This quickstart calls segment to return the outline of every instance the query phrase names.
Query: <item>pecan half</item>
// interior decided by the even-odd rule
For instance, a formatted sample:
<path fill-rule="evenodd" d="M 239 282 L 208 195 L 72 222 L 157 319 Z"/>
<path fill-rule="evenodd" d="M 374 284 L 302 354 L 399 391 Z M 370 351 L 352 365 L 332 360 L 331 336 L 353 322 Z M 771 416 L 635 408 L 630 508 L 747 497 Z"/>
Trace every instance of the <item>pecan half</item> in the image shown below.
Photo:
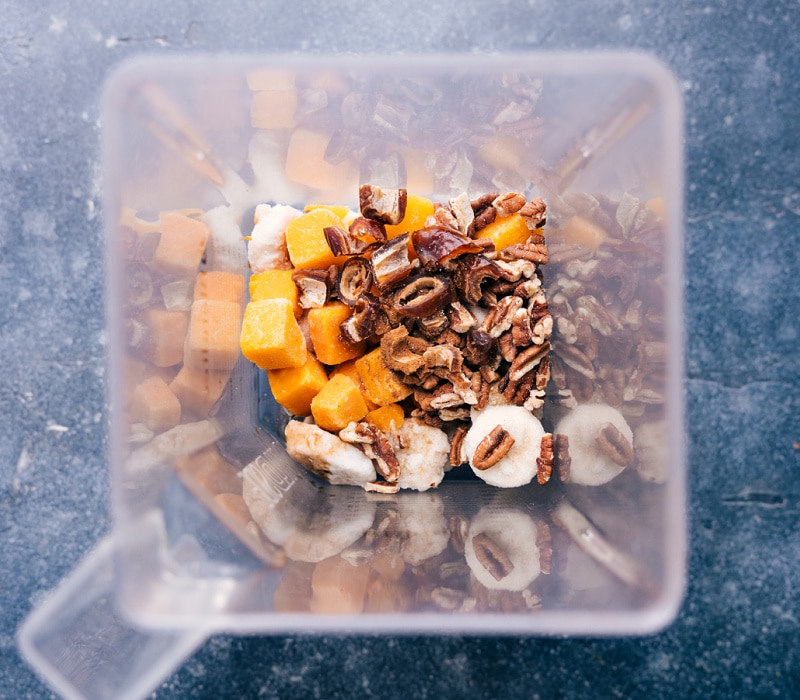
<path fill-rule="evenodd" d="M 488 333 L 493 338 L 497 338 L 511 328 L 514 315 L 518 309 L 522 307 L 523 301 L 521 297 L 510 295 L 500 299 L 494 308 L 489 312 L 479 328 L 480 330 Z"/>
<path fill-rule="evenodd" d="M 490 468 L 495 465 L 506 455 L 513 445 L 515 441 L 511 434 L 501 426 L 497 425 L 478 445 L 473 456 L 472 463 L 476 469 L 483 470 Z"/>
<path fill-rule="evenodd" d="M 512 383 L 518 381 L 540 363 L 543 358 L 547 355 L 550 349 L 550 344 L 548 340 L 540 345 L 533 345 L 520 352 L 514 359 L 509 369 L 509 378 Z"/>
<path fill-rule="evenodd" d="M 367 184 L 360 187 L 359 191 L 360 211 L 367 218 L 379 221 L 385 224 L 398 224 L 404 219 L 407 201 L 407 189 L 383 189 L 377 186 Z"/>
<path fill-rule="evenodd" d="M 546 520 L 542 519 L 537 519 L 536 524 L 537 529 L 536 544 L 539 551 L 540 567 L 542 574 L 549 575 L 552 571 L 552 559 L 553 555 L 552 536 L 550 526 Z"/>
<path fill-rule="evenodd" d="M 292 272 L 292 278 L 299 291 L 299 303 L 301 307 L 305 309 L 314 308 L 321 308 L 327 302 L 330 291 L 329 285 L 330 279 L 329 274 L 327 270 L 310 269 L 311 270 L 299 269 Z"/>
<path fill-rule="evenodd" d="M 503 249 L 502 256 L 505 259 L 524 259 L 529 260 L 538 264 L 546 264 L 548 261 L 548 254 L 544 236 L 535 233 L 531 235 L 526 243 L 510 245 Z"/>
<path fill-rule="evenodd" d="M 631 444 L 614 425 L 610 423 L 606 423 L 599 431 L 596 439 L 597 445 L 601 452 L 607 456 L 618 465 L 625 467 L 629 466 L 634 460 L 634 452 Z"/>
<path fill-rule="evenodd" d="M 540 449 L 540 453 L 536 460 L 537 468 L 537 480 L 540 485 L 543 485 L 549 481 L 552 475 L 554 464 L 554 456 L 553 433 L 547 433 L 541 438 Z"/>
<path fill-rule="evenodd" d="M 521 210 L 526 203 L 526 199 L 523 195 L 513 192 L 508 192 L 498 196 L 492 203 L 492 207 L 496 210 L 498 216 L 503 217 L 509 216 Z"/>
<path fill-rule="evenodd" d="M 472 537 L 472 544 L 477 560 L 495 580 L 500 581 L 508 576 L 514 570 L 514 564 L 502 547 L 485 533 L 480 533 Z"/>
<path fill-rule="evenodd" d="M 460 334 L 465 333 L 476 325 L 477 321 L 474 315 L 459 301 L 453 301 L 446 311 L 449 319 L 450 327 L 453 331 Z"/>

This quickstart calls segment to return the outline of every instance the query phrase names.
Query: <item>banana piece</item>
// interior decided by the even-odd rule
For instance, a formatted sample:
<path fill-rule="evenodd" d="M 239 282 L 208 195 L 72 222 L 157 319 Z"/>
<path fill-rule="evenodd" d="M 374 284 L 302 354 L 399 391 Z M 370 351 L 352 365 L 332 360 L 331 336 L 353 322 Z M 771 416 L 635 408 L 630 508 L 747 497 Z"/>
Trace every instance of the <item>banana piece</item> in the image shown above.
<path fill-rule="evenodd" d="M 444 476 L 445 468 L 449 463 L 449 441 L 445 431 L 429 426 L 416 418 L 407 418 L 398 432 L 400 448 L 395 452 L 400 465 L 398 483 L 401 489 L 411 489 L 422 491 L 438 486 Z"/>
<path fill-rule="evenodd" d="M 569 442 L 569 452 L 571 460 L 569 479 L 571 483 L 597 486 L 609 482 L 620 474 L 633 459 L 633 433 L 625 418 L 614 408 L 606 404 L 584 404 L 578 406 L 561 419 L 554 432 L 567 435 Z M 614 447 L 618 442 L 624 450 L 611 450 L 608 439 L 603 437 L 603 431 L 615 430 L 618 435 L 613 439 Z M 623 451 L 629 452 L 630 459 L 626 460 Z"/>
<path fill-rule="evenodd" d="M 287 269 L 291 267 L 285 240 L 285 232 L 289 223 L 303 213 L 297 209 L 286 205 L 277 205 L 261 204 L 256 207 L 254 218 L 255 224 L 248 247 L 248 260 L 253 273 L 274 269 Z"/>
<path fill-rule="evenodd" d="M 426 560 L 439 554 L 446 548 L 450 537 L 449 524 L 444 515 L 444 504 L 441 497 L 435 492 L 428 493 L 404 493 L 398 496 L 396 503 L 399 517 L 399 536 L 402 542 L 401 553 L 404 560 L 414 567 Z"/>
<path fill-rule="evenodd" d="M 511 488 L 527 484 L 536 476 L 537 470 L 536 458 L 540 455 L 541 438 L 546 433 L 541 422 L 523 407 L 512 405 L 493 405 L 479 412 L 473 412 L 472 424 L 464 439 L 464 449 L 474 473 L 491 486 Z M 485 469 L 478 469 L 474 463 L 475 452 L 482 441 L 498 425 L 505 429 L 514 439 L 514 443 L 506 454 L 495 465 Z"/>
<path fill-rule="evenodd" d="M 286 448 L 290 457 L 306 468 L 332 484 L 363 486 L 377 478 L 373 462 L 358 448 L 341 440 L 338 436 L 328 432 L 313 424 L 296 421 L 290 421 L 285 428 Z"/>
<path fill-rule="evenodd" d="M 521 591 L 528 587 L 541 573 L 540 556 L 537 544 L 537 526 L 528 514 L 520 510 L 491 505 L 483 507 L 471 521 L 465 542 L 465 555 L 468 566 L 479 583 L 492 590 Z"/>

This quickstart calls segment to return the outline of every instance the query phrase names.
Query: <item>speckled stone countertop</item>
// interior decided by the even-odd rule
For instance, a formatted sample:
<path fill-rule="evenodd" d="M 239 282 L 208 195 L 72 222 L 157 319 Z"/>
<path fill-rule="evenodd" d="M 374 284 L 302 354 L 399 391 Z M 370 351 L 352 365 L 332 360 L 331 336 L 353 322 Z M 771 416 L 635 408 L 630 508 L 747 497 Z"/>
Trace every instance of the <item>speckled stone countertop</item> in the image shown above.
<path fill-rule="evenodd" d="M 430 3 L 392 2 L 221 3 L 29 2 L 3 0 L 0 14 L 0 366 L 0 698 L 46 698 L 51 694 L 19 657 L 14 633 L 25 616 L 108 529 L 102 249 L 99 167 L 99 94 L 107 71 L 134 54 L 206 51 L 487 51 L 543 49 L 635 48 L 650 51 L 674 69 L 686 104 L 686 331 L 690 546 L 687 598 L 675 624 L 653 637 L 614 640 L 448 637 L 213 637 L 155 692 L 156 698 L 423 697 L 800 697 L 800 659 L 797 642 L 800 601 L 800 355 L 798 351 L 800 188 L 800 5 L 794 0 L 635 2 L 625 0 L 444 3 L 433 11 Z"/>

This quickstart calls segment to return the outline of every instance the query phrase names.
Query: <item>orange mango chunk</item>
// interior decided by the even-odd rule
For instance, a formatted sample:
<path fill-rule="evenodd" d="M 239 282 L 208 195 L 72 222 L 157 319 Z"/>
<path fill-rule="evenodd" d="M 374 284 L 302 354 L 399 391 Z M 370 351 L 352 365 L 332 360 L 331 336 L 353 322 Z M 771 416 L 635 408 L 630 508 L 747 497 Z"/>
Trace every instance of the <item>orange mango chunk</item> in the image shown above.
<path fill-rule="evenodd" d="M 356 368 L 367 395 L 370 400 L 379 406 L 384 406 L 401 401 L 411 394 L 412 390 L 401 381 L 398 375 L 385 364 L 381 355 L 381 349 L 378 347 L 355 361 Z"/>
<path fill-rule="evenodd" d="M 328 381 L 328 377 L 323 366 L 313 355 L 309 354 L 307 360 L 302 366 L 271 370 L 267 371 L 268 380 L 275 400 L 294 415 L 304 417 L 311 414 L 311 403 L 314 398 Z"/>
<path fill-rule="evenodd" d="M 428 216 L 432 216 L 434 212 L 434 206 L 432 201 L 424 197 L 408 192 L 405 216 L 399 224 L 393 225 L 386 225 L 386 233 L 388 238 L 391 239 L 403 233 L 422 229 Z"/>
<path fill-rule="evenodd" d="M 187 366 L 183 366 L 169 385 L 174 394 L 178 397 L 182 407 L 198 417 L 206 417 L 213 406 L 220 398 L 227 384 L 231 374 L 230 370 L 195 369 Z"/>
<path fill-rule="evenodd" d="M 379 407 L 368 412 L 366 416 L 366 421 L 374 425 L 384 432 L 389 433 L 396 431 L 402 426 L 404 419 L 404 413 L 403 408 L 399 405 L 394 403 Z"/>
<path fill-rule="evenodd" d="M 517 213 L 509 216 L 498 218 L 475 234 L 475 238 L 492 240 L 496 250 L 500 250 L 511 245 L 522 244 L 526 242 L 532 232 L 527 226 L 523 217 Z"/>
<path fill-rule="evenodd" d="M 153 265 L 165 273 L 178 277 L 191 277 L 197 272 L 204 253 L 210 230 L 204 222 L 176 213 L 161 214 L 160 225 L 161 235 L 152 259 Z"/>
<path fill-rule="evenodd" d="M 317 562 L 311 577 L 312 597 L 310 604 L 310 610 L 315 613 L 332 614 L 354 614 L 359 613 L 363 610 L 364 602 L 370 571 L 368 564 L 361 564 L 355 567 L 340 557 L 336 556 Z"/>
<path fill-rule="evenodd" d="M 303 211 L 307 213 L 317 209 L 324 209 L 332 212 L 344 221 L 347 216 L 350 215 L 350 211 L 348 207 L 343 205 L 330 205 L 316 204 L 312 205 L 306 205 Z"/>
<path fill-rule="evenodd" d="M 193 303 L 190 312 L 189 330 L 187 335 L 184 364 L 192 369 L 230 370 L 238 359 L 241 309 L 240 304 L 233 302 L 201 299 Z"/>
<path fill-rule="evenodd" d="M 148 309 L 142 317 L 149 333 L 148 357 L 152 363 L 159 367 L 170 367 L 182 362 L 184 355 L 184 343 L 187 332 L 189 317 L 187 313 L 180 311 L 171 311 L 163 309 Z"/>
<path fill-rule="evenodd" d="M 233 302 L 242 305 L 244 301 L 244 279 L 242 275 L 235 273 L 223 271 L 200 271 L 197 276 L 195 282 L 193 300 L 212 300 Z"/>
<path fill-rule="evenodd" d="M 356 367 L 356 359 L 351 359 L 334 367 L 330 375 L 331 377 L 337 374 L 344 374 L 354 381 L 359 388 L 365 400 L 368 410 L 371 411 L 378 407 L 368 397 Z"/>
<path fill-rule="evenodd" d="M 285 299 L 268 299 L 249 302 L 246 307 L 240 337 L 240 347 L 245 357 L 262 369 L 276 369 L 301 366 L 306 362 L 308 354 L 305 338 L 294 315 L 291 302 Z"/>
<path fill-rule="evenodd" d="M 338 432 L 344 428 L 351 422 L 361 420 L 367 413 L 367 406 L 357 385 L 348 377 L 343 374 L 339 374 L 328 380 L 311 402 L 311 412 L 317 425 L 321 428 L 334 432 Z"/>
<path fill-rule="evenodd" d="M 351 343 L 342 338 L 340 332 L 340 324 L 351 315 L 352 311 L 349 307 L 340 302 L 332 302 L 320 308 L 313 308 L 308 311 L 308 327 L 314 351 L 318 359 L 326 365 L 337 365 L 343 362 L 363 355 L 365 350 L 365 342 Z"/>
<path fill-rule="evenodd" d="M 336 226 L 340 228 L 344 226 L 342 219 L 328 209 L 315 209 L 298 217 L 288 224 L 285 234 L 287 250 L 293 266 L 298 269 L 325 269 L 333 264 L 342 265 L 346 260 L 345 256 L 335 257 L 324 236 L 324 228 L 330 226 Z"/>
<path fill-rule="evenodd" d="M 287 270 L 268 270 L 250 275 L 249 285 L 250 297 L 252 301 L 279 298 L 287 299 L 292 302 L 295 317 L 300 318 L 303 310 L 299 304 L 298 289 L 292 278 L 293 269 Z"/>
<path fill-rule="evenodd" d="M 181 406 L 179 400 L 160 376 L 151 376 L 138 385 L 134 391 L 131 409 L 133 421 L 144 423 L 151 430 L 155 432 L 162 432 L 175 426 L 179 423 L 181 416 Z"/>

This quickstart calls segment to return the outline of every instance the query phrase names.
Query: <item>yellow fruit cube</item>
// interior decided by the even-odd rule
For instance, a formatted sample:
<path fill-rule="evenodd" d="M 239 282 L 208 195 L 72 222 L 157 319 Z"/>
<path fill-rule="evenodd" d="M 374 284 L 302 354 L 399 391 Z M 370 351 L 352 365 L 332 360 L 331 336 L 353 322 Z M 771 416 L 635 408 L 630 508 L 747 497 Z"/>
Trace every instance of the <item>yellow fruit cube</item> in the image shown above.
<path fill-rule="evenodd" d="M 268 270 L 263 272 L 252 274 L 249 283 L 249 288 L 251 301 L 279 298 L 288 299 L 292 304 L 295 317 L 299 319 L 303 311 L 299 304 L 298 289 L 292 278 L 293 270 Z"/>
<path fill-rule="evenodd" d="M 380 348 L 377 348 L 356 360 L 355 364 L 368 398 L 379 406 L 384 406 L 401 401 L 412 393 L 412 389 L 403 383 L 397 373 L 390 369 L 383 361 Z"/>
<path fill-rule="evenodd" d="M 145 423 L 149 429 L 155 432 L 162 432 L 171 428 L 179 423 L 181 416 L 181 406 L 178 399 L 164 380 L 158 376 L 151 376 L 137 386 L 134 392 L 131 411 L 133 420 Z"/>
<path fill-rule="evenodd" d="M 152 264 L 159 269 L 168 274 L 178 277 L 190 277 L 197 272 L 204 253 L 209 234 L 209 230 L 204 222 L 176 213 L 169 213 L 161 215 L 160 222 L 160 229 L 161 233 L 158 244 L 153 255 Z"/>
<path fill-rule="evenodd" d="M 318 359 L 326 365 L 337 365 L 343 362 L 363 355 L 365 350 L 365 342 L 352 343 L 343 339 L 340 332 L 340 324 L 351 315 L 352 311 L 349 307 L 340 302 L 332 302 L 320 308 L 316 308 L 308 310 L 308 322 L 309 332 L 314 351 Z"/>
<path fill-rule="evenodd" d="M 330 375 L 331 377 L 337 374 L 344 374 L 354 381 L 359 388 L 366 402 L 368 410 L 371 411 L 378 407 L 367 397 L 363 384 L 359 375 L 355 364 L 356 360 L 355 359 L 351 359 L 335 366 Z"/>
<path fill-rule="evenodd" d="M 387 238 L 391 239 L 403 233 L 422 229 L 428 216 L 432 216 L 434 212 L 434 206 L 432 201 L 424 197 L 408 192 L 407 196 L 406 211 L 403 219 L 399 224 L 393 225 L 386 225 Z"/>
<path fill-rule="evenodd" d="M 336 257 L 329 247 L 324 234 L 324 227 L 335 226 L 340 228 L 344 226 L 342 219 L 328 209 L 315 209 L 298 217 L 290 222 L 286 229 L 285 236 L 288 253 L 293 266 L 298 269 L 326 269 L 333 264 L 341 265 L 347 260 L 345 256 Z"/>
<path fill-rule="evenodd" d="M 313 355 L 309 354 L 307 360 L 302 366 L 268 370 L 267 374 L 271 390 L 276 401 L 294 415 L 304 417 L 311 414 L 311 403 L 314 398 L 328 381 L 328 377 L 323 366 Z"/>
<path fill-rule="evenodd" d="M 184 365 L 169 385 L 174 394 L 178 397 L 182 407 L 198 417 L 206 417 L 213 406 L 220 398 L 227 384 L 231 374 L 231 370 L 194 369 Z"/>
<path fill-rule="evenodd" d="M 384 432 L 389 433 L 397 431 L 402 426 L 404 419 L 404 413 L 403 408 L 399 405 L 395 403 L 382 406 L 368 412 L 366 416 L 366 421 L 374 425 Z"/>
<path fill-rule="evenodd" d="M 351 422 L 361 420 L 367 413 L 367 406 L 357 385 L 348 377 L 343 374 L 339 374 L 328 380 L 311 402 L 311 412 L 317 425 L 328 431 L 337 432 L 343 429 Z"/>
<path fill-rule="evenodd" d="M 240 347 L 245 357 L 263 369 L 278 369 L 288 367 L 299 367 L 306 362 L 308 355 L 306 341 L 295 317 L 291 302 L 286 299 L 267 299 L 249 302 L 245 310 L 240 339 Z"/>
<path fill-rule="evenodd" d="M 509 216 L 498 218 L 475 234 L 475 239 L 490 239 L 494 243 L 496 251 L 512 245 L 525 243 L 532 232 L 528 227 L 523 217 L 517 213 Z"/>
<path fill-rule="evenodd" d="M 242 304 L 244 300 L 243 278 L 241 274 L 223 271 L 200 271 L 197 276 L 195 282 L 193 300 L 208 300 L 227 301 Z"/>

